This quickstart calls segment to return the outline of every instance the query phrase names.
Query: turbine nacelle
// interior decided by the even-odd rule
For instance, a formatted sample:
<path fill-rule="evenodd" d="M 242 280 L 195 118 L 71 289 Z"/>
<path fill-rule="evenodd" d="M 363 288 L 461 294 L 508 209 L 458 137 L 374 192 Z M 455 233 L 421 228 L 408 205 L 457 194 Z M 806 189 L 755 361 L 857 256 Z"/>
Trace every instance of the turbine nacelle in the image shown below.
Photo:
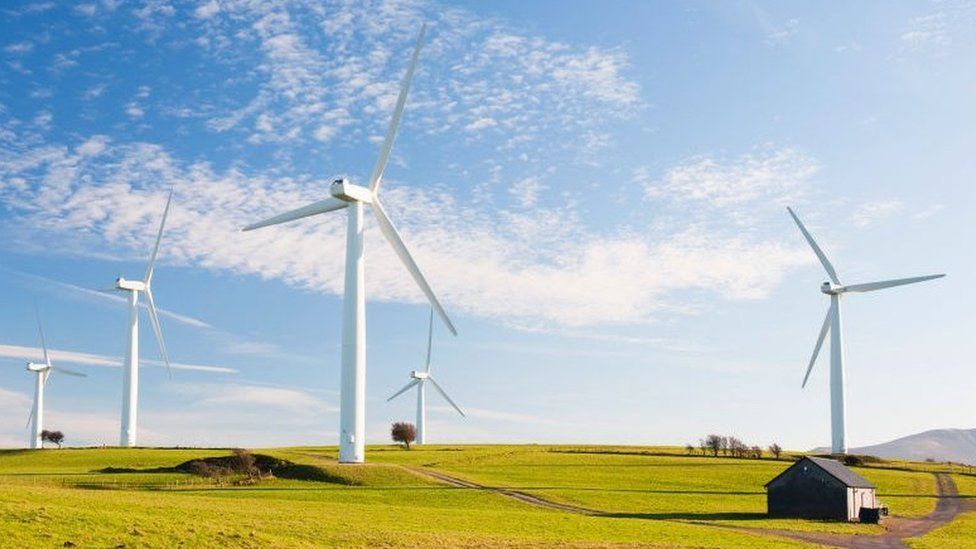
<path fill-rule="evenodd" d="M 141 281 L 127 280 L 121 277 L 116 280 L 116 289 L 122 290 L 133 291 L 146 291 L 148 286 L 145 282 Z"/>
<path fill-rule="evenodd" d="M 414 379 L 420 380 L 424 380 L 430 378 L 430 374 L 426 372 L 416 371 L 416 370 L 411 372 L 410 377 Z"/>
<path fill-rule="evenodd" d="M 821 286 L 821 292 L 828 295 L 837 295 L 843 292 L 843 286 L 838 285 L 833 283 L 829 281 L 824 281 Z"/>
<path fill-rule="evenodd" d="M 40 373 L 51 369 L 51 366 L 42 363 L 40 364 L 38 363 L 28 362 L 26 366 L 26 370 L 29 371 L 36 372 Z"/>
<path fill-rule="evenodd" d="M 367 188 L 350 183 L 346 178 L 341 178 L 334 181 L 330 186 L 330 194 L 337 199 L 347 202 L 357 202 L 372 203 L 374 199 L 374 192 Z"/>

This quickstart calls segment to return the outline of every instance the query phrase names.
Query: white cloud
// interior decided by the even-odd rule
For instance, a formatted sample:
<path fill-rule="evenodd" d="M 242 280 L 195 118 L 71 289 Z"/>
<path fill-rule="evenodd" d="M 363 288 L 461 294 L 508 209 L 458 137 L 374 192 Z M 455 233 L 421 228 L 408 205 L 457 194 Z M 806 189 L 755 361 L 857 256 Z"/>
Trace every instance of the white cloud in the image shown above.
<path fill-rule="evenodd" d="M 904 49 L 911 51 L 931 50 L 938 52 L 958 39 L 971 40 L 973 26 L 976 22 L 976 4 L 969 0 L 942 0 L 931 3 L 933 12 L 915 16 L 910 19 L 900 37 Z"/>
<path fill-rule="evenodd" d="M 135 102 L 129 102 L 125 108 L 125 112 L 129 117 L 134 118 L 140 118 L 144 116 L 145 112 L 142 106 Z"/>
<path fill-rule="evenodd" d="M 121 367 L 123 361 L 121 357 L 114 357 L 75 351 L 49 349 L 49 353 L 52 363 L 58 364 L 62 363 L 106 367 Z M 43 361 L 43 349 L 36 347 L 29 347 L 14 345 L 0 344 L 0 357 L 14 358 L 32 361 Z M 171 369 L 223 373 L 238 373 L 234 369 L 216 366 L 175 363 L 170 363 Z M 161 361 L 140 359 L 140 365 L 148 364 L 154 366 L 165 367 Z"/>
<path fill-rule="evenodd" d="M 93 3 L 83 3 L 75 5 L 74 10 L 78 13 L 90 17 L 94 16 L 97 12 L 97 6 Z"/>
<path fill-rule="evenodd" d="M 82 95 L 83 99 L 88 100 L 96 99 L 102 95 L 107 87 L 106 84 L 99 84 L 90 87 L 84 91 Z"/>
<path fill-rule="evenodd" d="M 435 134 L 461 129 L 479 135 L 490 130 L 494 137 L 515 143 L 543 140 L 543 133 L 564 132 L 579 133 L 580 128 L 598 127 L 640 106 L 639 86 L 627 76 L 628 62 L 622 50 L 574 47 L 517 32 L 498 21 L 481 19 L 469 12 L 428 2 L 330 3 L 297 0 L 289 3 L 258 3 L 227 0 L 212 17 L 229 24 L 201 24 L 202 44 L 224 63 L 240 57 L 240 49 L 254 44 L 262 58 L 255 75 L 259 86 L 255 92 L 249 78 L 245 92 L 251 99 L 222 110 L 208 121 L 211 129 L 251 131 L 246 121 L 264 117 L 247 140 L 253 144 L 292 142 L 310 137 L 328 142 L 350 124 L 365 124 L 366 133 L 380 133 L 386 126 L 416 32 L 423 20 L 430 23 L 428 38 L 404 123 Z M 562 146 L 572 150 L 581 144 L 565 138 Z M 233 52 L 225 46 L 212 48 L 216 45 L 235 44 Z"/>
<path fill-rule="evenodd" d="M 18 55 L 28 53 L 33 50 L 33 43 L 29 41 L 23 41 L 11 44 L 4 47 L 4 52 L 11 54 Z"/>
<path fill-rule="evenodd" d="M 942 45 L 948 42 L 948 27 L 945 14 L 940 12 L 912 18 L 909 24 L 909 29 L 902 33 L 901 39 L 905 45 L 912 49 L 917 49 L 931 45 Z"/>
<path fill-rule="evenodd" d="M 727 208 L 761 200 L 784 206 L 800 198 L 808 188 L 809 181 L 818 169 L 817 163 L 811 158 L 791 148 L 767 149 L 730 160 L 705 156 L 694 158 L 666 171 L 660 180 L 649 180 L 647 170 L 637 173 L 637 181 L 644 183 L 646 195 L 649 199 L 666 198 L 682 202 L 693 202 L 719 208 Z"/>
<path fill-rule="evenodd" d="M 866 227 L 888 218 L 900 212 L 904 209 L 904 204 L 897 200 L 889 200 L 891 199 L 863 203 L 859 205 L 854 214 L 854 224 L 859 227 Z"/>
<path fill-rule="evenodd" d="M 946 207 L 942 204 L 933 204 L 913 214 L 912 218 L 919 221 L 927 219 L 933 216 L 944 209 Z"/>
<path fill-rule="evenodd" d="M 49 111 L 42 111 L 34 117 L 33 122 L 36 126 L 47 129 L 50 126 L 54 119 L 53 114 Z"/>
<path fill-rule="evenodd" d="M 540 193 L 547 188 L 537 177 L 528 177 L 514 184 L 509 190 L 510 194 L 517 200 L 522 207 L 527 208 L 534 206 L 537 203 Z"/>
<path fill-rule="evenodd" d="M 747 233 L 709 229 L 680 222 L 664 228 L 591 230 L 578 221 L 573 206 L 537 207 L 524 211 L 480 211 L 432 188 L 403 188 L 390 181 L 384 188 L 384 202 L 430 282 L 450 310 L 525 324 L 554 323 L 566 326 L 643 322 L 660 310 L 671 310 L 679 292 L 711 292 L 730 299 L 751 299 L 766 296 L 790 268 L 810 262 L 807 252 Z M 93 162 L 63 147 L 47 146 L 27 151 L 0 151 L 0 200 L 41 233 L 75 240 L 83 248 L 103 250 L 108 247 L 142 255 L 150 245 L 168 188 L 175 185 L 178 189 L 167 227 L 167 245 L 161 262 L 278 279 L 296 286 L 339 295 L 342 290 L 343 265 L 332 258 L 343 257 L 345 221 L 340 213 L 243 234 L 238 227 L 286 209 L 320 199 L 327 183 L 230 170 L 216 171 L 206 163 L 182 164 L 154 144 L 112 144 Z M 812 162 L 789 151 L 758 157 L 750 156 L 726 166 L 702 159 L 668 172 L 664 189 L 676 193 L 697 193 L 696 173 L 706 189 L 696 200 L 738 204 L 743 195 L 754 198 L 773 196 L 772 188 L 796 193 L 805 179 L 784 167 L 810 172 Z M 373 226 L 368 224 L 370 300 L 420 302 L 424 298 Z"/>
<path fill-rule="evenodd" d="M 177 387 L 177 392 L 190 396 L 195 404 L 203 406 L 252 406 L 264 409 L 275 408 L 290 410 L 300 410 L 304 413 L 318 413 L 337 412 L 338 408 L 309 392 L 300 389 L 248 384 L 223 383 L 221 384 L 182 384 Z"/>
<path fill-rule="evenodd" d="M 81 157 L 96 156 L 104 151 L 109 141 L 109 137 L 102 135 L 96 135 L 91 137 L 80 145 L 77 147 L 77 152 Z"/>
<path fill-rule="evenodd" d="M 194 11 L 194 16 L 200 19 L 207 19 L 217 14 L 220 10 L 220 4 L 215 0 L 208 0 L 210 1 L 200 4 Z"/>

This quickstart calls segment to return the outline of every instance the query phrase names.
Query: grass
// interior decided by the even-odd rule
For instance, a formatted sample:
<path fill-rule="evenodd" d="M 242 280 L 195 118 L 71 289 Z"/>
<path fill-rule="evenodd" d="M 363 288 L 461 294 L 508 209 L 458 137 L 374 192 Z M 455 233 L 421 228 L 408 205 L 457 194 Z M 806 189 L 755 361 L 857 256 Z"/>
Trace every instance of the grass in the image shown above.
<path fill-rule="evenodd" d="M 335 447 L 293 448 L 255 450 L 294 462 L 318 480 L 271 479 L 252 486 L 213 486 L 192 475 L 149 470 L 172 467 L 184 461 L 227 454 L 228 450 L 140 449 L 74 449 L 39 451 L 0 451 L 0 536 L 11 546 L 61 546 L 66 540 L 80 546 L 130 546 L 161 547 L 206 545 L 300 547 L 327 545 L 578 545 L 630 544 L 685 547 L 794 547 L 802 544 L 747 529 L 763 528 L 868 534 L 882 532 L 878 526 L 812 521 L 766 519 L 763 484 L 789 465 L 786 461 L 687 457 L 677 448 L 526 446 L 430 446 L 407 452 L 391 447 L 370 447 L 367 465 L 337 465 Z M 931 474 L 888 468 L 857 469 L 876 484 L 894 514 L 917 516 L 931 511 L 935 487 Z M 449 487 L 417 472 L 426 467 L 486 485 L 513 488 L 549 499 L 601 511 L 609 516 L 593 517 L 534 507 L 490 491 Z M 135 472 L 98 472 L 108 467 Z"/>
<path fill-rule="evenodd" d="M 843 533 L 874 534 L 883 532 L 882 527 L 856 524 L 767 518 L 764 484 L 790 465 L 792 461 L 738 459 L 688 456 L 679 448 L 549 447 L 545 446 L 497 447 L 465 447 L 464 452 L 452 452 L 450 448 L 434 447 L 408 452 L 373 452 L 371 460 L 428 466 L 480 484 L 517 489 L 552 500 L 606 512 L 650 519 L 676 520 L 751 527 Z M 928 473 L 862 467 L 854 469 L 879 486 L 879 495 L 895 516 L 922 516 L 934 510 L 936 487 L 933 476 Z"/>

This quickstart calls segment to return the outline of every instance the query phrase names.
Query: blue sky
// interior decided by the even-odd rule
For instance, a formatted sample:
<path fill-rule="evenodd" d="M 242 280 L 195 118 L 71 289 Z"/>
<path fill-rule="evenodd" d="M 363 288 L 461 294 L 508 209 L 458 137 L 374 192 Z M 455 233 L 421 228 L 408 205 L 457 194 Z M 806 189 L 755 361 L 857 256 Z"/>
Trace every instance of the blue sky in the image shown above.
<path fill-rule="evenodd" d="M 850 442 L 856 446 L 936 427 L 973 427 L 973 276 L 976 85 L 976 3 L 959 1 L 810 4 L 776 2 L 601 3 L 392 1 L 374 3 L 106 0 L 78 4 L 8 3 L 2 9 L 0 60 L 0 446 L 23 446 L 32 381 L 22 364 L 39 346 L 30 303 L 37 299 L 57 364 L 86 371 L 88 379 L 53 378 L 47 393 L 48 426 L 64 430 L 71 444 L 117 443 L 126 308 L 90 291 L 142 273 L 169 188 L 176 194 L 153 285 L 171 358 L 181 366 L 168 379 L 143 318 L 140 443 L 251 446 L 335 442 L 345 216 L 333 215 L 242 235 L 238 227 L 326 196 L 329 181 L 341 175 L 362 183 L 369 175 L 420 23 L 430 24 L 426 44 L 383 190 L 387 208 L 461 333 L 456 339 L 437 326 L 433 372 L 470 416 L 463 420 L 433 396 L 430 442 L 686 443 L 714 431 L 803 450 L 829 441 L 826 362 L 819 363 L 805 391 L 799 385 L 828 301 L 818 290 L 825 276 L 784 209 L 793 204 L 847 282 L 946 272 L 947 279 L 849 299 L 846 310 Z M 367 227 L 368 423 L 371 442 L 385 442 L 390 421 L 413 418 L 413 399 L 384 402 L 423 361 L 427 313 L 422 295 L 370 223 Z"/>

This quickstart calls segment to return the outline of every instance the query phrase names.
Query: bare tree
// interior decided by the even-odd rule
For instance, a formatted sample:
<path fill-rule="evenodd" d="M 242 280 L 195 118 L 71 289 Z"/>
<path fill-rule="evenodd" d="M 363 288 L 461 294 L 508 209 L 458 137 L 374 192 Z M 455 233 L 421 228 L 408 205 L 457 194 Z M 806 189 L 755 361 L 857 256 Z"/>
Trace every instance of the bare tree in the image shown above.
<path fill-rule="evenodd" d="M 694 455 L 695 451 L 695 446 L 689 443 L 690 444 L 687 444 L 685 448 L 688 455 Z"/>
<path fill-rule="evenodd" d="M 703 456 L 706 455 L 708 449 L 708 445 L 705 439 L 699 439 L 699 450 Z"/>
<path fill-rule="evenodd" d="M 762 449 L 757 445 L 753 445 L 751 448 L 751 454 L 753 458 L 757 459 L 761 459 L 762 457 Z"/>
<path fill-rule="evenodd" d="M 716 434 L 711 434 L 706 437 L 705 442 L 707 446 L 711 451 L 714 457 L 718 456 L 719 451 L 723 449 L 724 437 Z"/>
<path fill-rule="evenodd" d="M 773 455 L 775 459 L 779 459 L 782 453 L 782 449 L 778 443 L 774 443 L 769 446 L 768 451 Z"/>
<path fill-rule="evenodd" d="M 403 445 L 408 451 L 410 448 L 410 443 L 414 441 L 416 437 L 416 428 L 412 423 L 406 422 L 397 422 L 392 425 L 391 432 L 391 436 L 394 441 Z"/>
<path fill-rule="evenodd" d="M 246 475 L 249 479 L 253 480 L 260 477 L 260 472 L 256 465 L 256 458 L 252 453 L 245 449 L 233 449 L 233 459 L 231 462 L 231 467 L 235 472 Z"/>
<path fill-rule="evenodd" d="M 720 436 L 719 439 L 720 443 L 720 447 L 724 456 L 728 456 L 732 449 L 731 445 L 731 441 L 730 437 L 726 436 Z"/>
<path fill-rule="evenodd" d="M 729 436 L 725 438 L 728 452 L 733 457 L 743 457 L 748 447 L 739 439 L 733 436 Z"/>

